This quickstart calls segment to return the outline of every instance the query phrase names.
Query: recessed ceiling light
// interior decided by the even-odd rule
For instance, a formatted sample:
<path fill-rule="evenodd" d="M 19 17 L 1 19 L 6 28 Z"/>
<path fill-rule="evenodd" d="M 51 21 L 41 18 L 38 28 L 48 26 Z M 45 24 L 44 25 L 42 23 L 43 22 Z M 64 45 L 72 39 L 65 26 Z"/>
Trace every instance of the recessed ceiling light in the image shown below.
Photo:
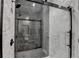
<path fill-rule="evenodd" d="M 36 4 L 34 3 L 32 5 L 34 8 Z"/>

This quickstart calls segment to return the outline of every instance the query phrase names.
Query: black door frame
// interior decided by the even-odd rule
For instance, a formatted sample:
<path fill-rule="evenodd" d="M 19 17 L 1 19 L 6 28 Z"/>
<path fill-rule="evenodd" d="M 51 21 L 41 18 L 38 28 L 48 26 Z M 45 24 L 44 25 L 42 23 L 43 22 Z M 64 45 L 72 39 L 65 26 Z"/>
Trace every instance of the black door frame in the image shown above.
<path fill-rule="evenodd" d="M 69 10 L 70 14 L 70 28 L 71 26 L 70 33 L 70 58 L 72 58 L 72 8 L 70 6 Z"/>
<path fill-rule="evenodd" d="M 4 57 L 3 56 L 3 52 L 2 54 L 3 48 L 2 49 L 3 44 L 2 46 L 3 40 L 2 42 L 2 37 L 3 33 L 2 35 L 3 27 L 3 4 L 4 0 L 1 0 L 1 16 L 0 14 L 1 18 L 1 21 L 0 19 L 1 25 L 0 23 L 1 28 L 0 32 L 1 31 L 0 35 L 1 33 L 0 40 L 0 44 L 1 42 L 0 47 L 1 47 L 0 50 L 0 58 Z"/>

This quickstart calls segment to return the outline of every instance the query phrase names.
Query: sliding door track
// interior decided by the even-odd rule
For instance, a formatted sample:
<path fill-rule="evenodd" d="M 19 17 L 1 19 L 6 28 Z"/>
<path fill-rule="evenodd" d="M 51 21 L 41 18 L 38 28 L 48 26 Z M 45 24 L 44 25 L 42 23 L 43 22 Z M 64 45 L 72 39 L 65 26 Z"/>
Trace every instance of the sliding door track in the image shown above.
<path fill-rule="evenodd" d="M 43 1 L 39 1 L 31 0 L 25 0 L 28 1 L 40 4 L 49 6 L 57 8 L 64 10 L 67 10 L 65 11 L 69 10 L 67 7 L 61 6 L 54 3 L 48 2 L 46 1 L 48 0 Z"/>

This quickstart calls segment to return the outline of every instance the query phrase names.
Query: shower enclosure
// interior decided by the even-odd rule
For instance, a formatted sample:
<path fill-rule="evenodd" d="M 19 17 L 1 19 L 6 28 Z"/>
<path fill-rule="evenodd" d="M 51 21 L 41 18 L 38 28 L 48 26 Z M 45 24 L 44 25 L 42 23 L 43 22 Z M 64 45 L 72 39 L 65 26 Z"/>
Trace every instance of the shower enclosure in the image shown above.
<path fill-rule="evenodd" d="M 77 42 L 78 36 L 77 38 L 78 34 L 78 23 L 77 23 L 73 20 L 77 17 L 74 16 L 77 16 L 75 12 L 77 12 L 78 11 L 75 11 L 75 7 L 73 12 L 73 9 L 68 5 L 71 3 L 67 2 L 70 0 L 47 0 L 49 1 L 45 0 L 3 0 L 3 9 L 2 13 L 3 11 L 2 17 L 3 15 L 2 20 L 3 20 L 2 23 L 3 23 L 2 26 L 2 53 L 3 57 L 8 58 L 28 58 L 49 57 L 62 58 L 60 57 L 65 58 L 70 58 L 76 56 L 78 53 L 77 54 L 78 50 L 78 40 Z M 76 2 L 74 5 L 75 6 Z"/>
<path fill-rule="evenodd" d="M 5 21 L 3 20 L 4 21 L 3 26 L 4 29 L 2 30 L 4 31 L 3 36 L 4 34 L 3 39 L 7 39 L 5 40 L 3 40 L 3 55 L 4 53 L 3 57 L 14 57 L 19 58 L 17 57 L 22 58 L 23 56 L 23 58 L 40 57 L 44 57 L 48 56 L 49 53 L 48 52 L 49 34 L 48 36 L 49 32 L 49 10 L 48 6 L 43 5 L 36 3 L 25 0 L 15 0 L 17 1 L 13 0 L 12 1 L 10 0 L 6 1 L 4 1 L 4 5 L 7 5 L 5 6 L 4 7 L 3 17 L 4 15 L 3 19 L 7 19 Z M 5 51 L 6 47 L 7 47 L 9 48 L 6 48 L 10 50 Z M 39 0 L 37 1 L 41 2 L 44 0 Z M 9 54 L 8 56 L 8 52 L 10 52 Z M 6 10 L 7 8 L 8 10 L 8 11 Z M 7 46 L 6 45 L 7 43 Z"/>

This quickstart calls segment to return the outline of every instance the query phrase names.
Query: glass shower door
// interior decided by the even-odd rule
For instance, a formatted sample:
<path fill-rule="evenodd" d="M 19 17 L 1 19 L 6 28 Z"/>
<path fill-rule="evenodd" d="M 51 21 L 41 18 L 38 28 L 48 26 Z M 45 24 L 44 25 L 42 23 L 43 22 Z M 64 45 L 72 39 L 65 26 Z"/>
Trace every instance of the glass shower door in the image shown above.
<path fill-rule="evenodd" d="M 40 48 L 41 48 L 41 40 L 42 42 L 41 35 L 41 28 L 40 21 L 30 21 L 26 20 L 22 21 L 24 20 L 19 20 L 19 23 L 17 28 L 18 28 L 16 35 L 16 41 L 15 39 L 16 44 L 15 42 L 16 46 L 16 52 L 26 51 L 35 49 Z"/>
<path fill-rule="evenodd" d="M 21 58 L 19 57 L 23 58 L 21 57 L 25 58 L 23 57 L 27 58 L 36 57 L 34 58 L 39 57 L 43 57 L 48 55 L 48 49 L 45 49 L 48 47 L 48 43 L 45 42 L 48 42 L 48 6 L 46 6 L 33 2 L 25 0 L 16 0 L 16 6 L 17 6 L 15 10 L 16 10 L 16 24 L 15 27 L 16 27 L 15 31 L 16 29 L 15 34 L 16 34 L 15 37 L 15 57 L 18 57 Z M 40 2 L 44 0 L 39 0 L 37 1 L 40 1 Z M 36 2 L 37 0 L 35 0 Z"/>

